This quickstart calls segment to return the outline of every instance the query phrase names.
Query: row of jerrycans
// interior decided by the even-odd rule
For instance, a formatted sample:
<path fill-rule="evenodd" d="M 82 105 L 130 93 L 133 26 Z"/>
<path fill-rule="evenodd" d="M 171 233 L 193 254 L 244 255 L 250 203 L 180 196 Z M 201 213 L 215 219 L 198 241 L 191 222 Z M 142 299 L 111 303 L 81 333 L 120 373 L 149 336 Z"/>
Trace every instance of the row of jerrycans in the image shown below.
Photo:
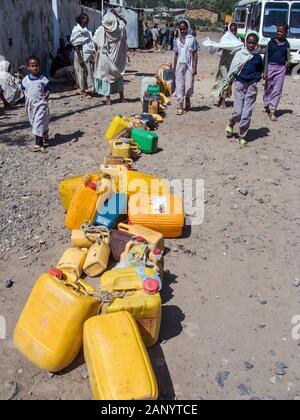
<path fill-rule="evenodd" d="M 70 280 L 60 271 L 56 269 L 51 269 L 48 274 L 43 274 L 37 281 L 16 326 L 14 337 L 15 344 L 20 351 L 39 368 L 55 372 L 60 371 L 71 364 L 84 344 L 84 354 L 89 374 L 94 399 L 103 400 L 157 399 L 157 384 L 147 352 L 139 330 L 132 314 L 128 311 L 113 312 L 99 316 L 99 303 L 94 297 L 95 289 L 81 279 L 75 282 Z"/>
<path fill-rule="evenodd" d="M 68 250 L 59 262 L 57 267 L 42 275 L 35 284 L 17 324 L 14 337 L 16 345 L 25 356 L 39 367 L 54 372 L 58 372 L 71 364 L 82 346 L 83 327 L 86 320 L 98 314 L 110 314 L 125 311 L 131 313 L 137 323 L 142 338 L 146 346 L 152 346 L 158 341 L 161 319 L 161 300 L 159 292 L 160 285 L 158 277 L 160 273 L 155 264 L 143 268 L 133 265 L 126 267 L 113 269 L 104 273 L 100 279 L 100 288 L 111 296 L 111 301 L 101 304 L 97 298 L 96 290 L 86 282 L 78 278 L 84 266 L 86 248 L 73 247 Z M 155 233 L 146 229 L 142 232 L 152 243 L 151 247 L 158 246 L 163 249 L 163 238 Z M 129 241 L 122 251 L 121 262 L 139 242 Z M 129 231 L 135 232 L 143 227 L 128 226 Z M 81 240 L 75 233 L 72 238 L 78 245 Z M 85 237 L 85 241 L 90 241 L 90 250 L 93 246 L 93 239 Z M 162 268 L 163 261 L 158 258 Z M 158 262 L 154 255 L 154 262 Z"/>

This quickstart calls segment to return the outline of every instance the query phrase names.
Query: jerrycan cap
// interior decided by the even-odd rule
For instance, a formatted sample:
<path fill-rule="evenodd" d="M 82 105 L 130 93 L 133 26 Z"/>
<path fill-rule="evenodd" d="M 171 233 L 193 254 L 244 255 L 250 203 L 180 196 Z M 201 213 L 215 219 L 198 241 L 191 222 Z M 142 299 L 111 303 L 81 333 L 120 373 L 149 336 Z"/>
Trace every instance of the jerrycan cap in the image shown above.
<path fill-rule="evenodd" d="M 144 283 L 144 291 L 149 294 L 156 294 L 159 290 L 159 284 L 157 280 L 152 278 L 148 278 Z"/>
<path fill-rule="evenodd" d="M 153 254 L 156 255 L 161 255 L 162 253 L 163 252 L 159 249 L 157 248 L 153 250 Z"/>
<path fill-rule="evenodd" d="M 136 242 L 141 243 L 145 241 L 145 239 L 143 237 L 139 236 L 138 235 L 135 239 Z"/>
<path fill-rule="evenodd" d="M 56 268 L 51 268 L 48 270 L 48 274 L 59 279 L 60 280 L 64 280 L 65 278 L 65 277 L 64 273 L 60 270 Z"/>
<path fill-rule="evenodd" d="M 95 191 L 96 191 L 97 187 L 97 184 L 94 182 L 90 182 L 87 184 L 87 188 L 89 188 Z"/>

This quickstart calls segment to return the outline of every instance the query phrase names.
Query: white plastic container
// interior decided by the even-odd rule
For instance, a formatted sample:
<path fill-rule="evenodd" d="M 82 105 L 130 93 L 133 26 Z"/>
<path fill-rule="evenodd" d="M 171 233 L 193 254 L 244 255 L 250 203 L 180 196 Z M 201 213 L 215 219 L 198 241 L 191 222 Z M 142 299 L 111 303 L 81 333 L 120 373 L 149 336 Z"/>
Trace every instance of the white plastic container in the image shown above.
<path fill-rule="evenodd" d="M 155 77 L 144 77 L 141 82 L 141 100 L 143 100 L 144 95 L 147 90 L 148 86 L 151 85 L 156 85 L 157 83 L 157 78 Z"/>

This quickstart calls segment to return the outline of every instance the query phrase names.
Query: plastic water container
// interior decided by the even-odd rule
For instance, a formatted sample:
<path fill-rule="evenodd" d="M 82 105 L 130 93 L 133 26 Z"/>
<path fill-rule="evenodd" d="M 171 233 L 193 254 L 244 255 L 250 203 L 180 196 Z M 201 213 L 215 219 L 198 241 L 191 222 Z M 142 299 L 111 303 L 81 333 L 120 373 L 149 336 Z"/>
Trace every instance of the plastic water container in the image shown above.
<path fill-rule="evenodd" d="M 116 298 L 110 306 L 102 305 L 102 311 L 109 313 L 124 311 L 130 312 L 134 317 L 138 325 L 144 342 L 147 347 L 154 345 L 158 340 L 161 322 L 161 298 L 159 292 L 159 284 L 151 280 L 155 274 L 154 270 L 145 267 L 145 271 L 149 281 L 143 281 L 136 271 L 136 267 L 124 268 L 111 270 L 104 273 L 100 279 L 100 286 L 105 290 L 112 292 L 126 291 L 124 297 Z"/>
<path fill-rule="evenodd" d="M 122 232 L 130 234 L 130 235 L 144 238 L 149 244 L 152 244 L 155 249 L 161 249 L 159 250 L 163 252 L 165 247 L 164 240 L 164 236 L 160 233 L 140 225 L 130 224 L 121 223 L 118 225 L 118 229 Z"/>
<path fill-rule="evenodd" d="M 143 153 L 149 154 L 157 152 L 159 136 L 156 133 L 140 129 L 132 129 L 132 139 L 139 145 L 140 149 Z"/>
<path fill-rule="evenodd" d="M 116 226 L 118 222 L 127 218 L 127 194 L 121 193 L 114 193 L 111 197 L 107 202 L 102 208 L 101 210 L 97 212 L 94 221 L 94 225 L 101 225 L 107 227 L 108 229 L 112 229 Z"/>
<path fill-rule="evenodd" d="M 51 269 L 49 273 L 41 275 L 35 284 L 17 323 L 14 334 L 14 341 L 20 352 L 39 368 L 52 372 L 59 372 L 71 364 L 82 347 L 83 339 L 83 327 L 85 320 L 98 314 L 99 303 L 92 297 L 87 295 L 88 292 L 94 293 L 95 289 L 83 280 L 79 280 L 75 283 L 65 278 L 62 272 L 56 269 Z"/>
<path fill-rule="evenodd" d="M 87 248 L 79 248 L 73 247 L 67 249 L 57 264 L 57 268 L 67 274 L 70 279 L 71 277 L 74 282 L 81 277 L 83 268 L 87 254 Z"/>
<path fill-rule="evenodd" d="M 94 400 L 156 400 L 158 396 L 157 382 L 151 364 L 150 360 L 136 323 L 132 315 L 127 312 L 123 311 L 91 318 L 84 324 L 84 354 L 86 362 Z"/>
<path fill-rule="evenodd" d="M 84 273 L 93 278 L 98 276 L 102 274 L 107 268 L 109 260 L 110 254 L 110 250 L 109 245 L 110 235 L 108 231 L 107 232 L 103 232 L 101 236 L 94 245 L 91 246 L 87 254 L 83 268 Z"/>
<path fill-rule="evenodd" d="M 124 137 L 128 137 L 125 135 L 127 131 L 131 124 L 131 119 L 127 117 L 123 117 L 119 115 L 118 115 L 113 118 L 109 127 L 105 135 L 106 140 L 109 141 L 116 139 L 123 132 L 122 136 Z"/>
<path fill-rule="evenodd" d="M 79 186 L 83 184 L 85 180 L 89 178 L 92 180 L 97 180 L 101 177 L 101 173 L 97 173 L 80 175 L 75 177 L 68 178 L 60 182 L 59 187 L 59 192 L 62 204 L 65 211 L 68 211 L 74 193 Z"/>
<path fill-rule="evenodd" d="M 128 211 L 129 221 L 134 224 L 139 224 L 148 228 L 158 231 L 166 238 L 173 238 L 180 237 L 182 233 L 184 225 L 184 211 L 182 199 L 179 197 L 171 194 L 155 195 L 149 195 L 141 193 L 138 193 L 130 196 L 128 206 Z"/>
<path fill-rule="evenodd" d="M 157 83 L 157 78 L 155 77 L 144 77 L 141 82 L 141 93 L 140 98 L 141 96 L 141 100 L 143 100 L 144 95 L 147 90 L 149 85 L 156 85 Z"/>

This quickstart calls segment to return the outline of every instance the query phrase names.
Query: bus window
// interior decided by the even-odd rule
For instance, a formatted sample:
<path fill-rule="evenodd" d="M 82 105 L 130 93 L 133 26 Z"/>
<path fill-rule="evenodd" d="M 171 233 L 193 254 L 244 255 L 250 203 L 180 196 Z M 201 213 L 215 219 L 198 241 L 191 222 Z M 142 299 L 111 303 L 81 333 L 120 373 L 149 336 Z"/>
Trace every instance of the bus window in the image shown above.
<path fill-rule="evenodd" d="M 237 23 L 239 28 L 245 28 L 247 19 L 247 9 L 245 8 L 237 8 L 236 10 L 234 19 L 236 23 Z"/>
<path fill-rule="evenodd" d="M 262 9 L 261 4 L 255 4 L 251 12 L 251 19 L 250 26 L 251 30 L 255 30 L 255 31 L 259 32 L 260 28 L 261 14 Z"/>
<path fill-rule="evenodd" d="M 290 24 L 290 38 L 300 38 L 300 3 L 296 3 L 294 4 L 293 4 L 291 9 Z"/>
<path fill-rule="evenodd" d="M 270 3 L 266 3 L 264 16 L 263 31 L 263 36 L 272 38 L 276 36 L 277 30 L 277 26 L 279 25 L 288 23 L 289 7 L 287 3 L 277 3 L 274 2 Z"/>

